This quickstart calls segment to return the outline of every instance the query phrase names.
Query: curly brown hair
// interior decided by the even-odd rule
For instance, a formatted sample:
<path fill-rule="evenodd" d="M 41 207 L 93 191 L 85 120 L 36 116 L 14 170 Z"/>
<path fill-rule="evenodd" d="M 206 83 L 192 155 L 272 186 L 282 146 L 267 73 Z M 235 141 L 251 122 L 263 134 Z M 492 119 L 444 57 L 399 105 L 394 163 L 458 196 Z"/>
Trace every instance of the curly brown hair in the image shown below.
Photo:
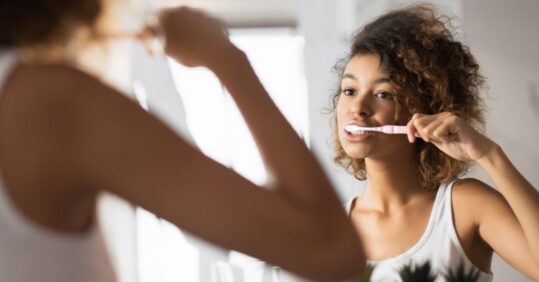
<path fill-rule="evenodd" d="M 11 1 L 7 0 L 5 1 L 0 1 L 0 46 L 16 46 L 20 47 L 38 45 L 44 45 L 68 39 L 75 29 L 82 26 L 89 27 L 95 23 L 101 13 L 103 4 L 101 0 L 21 0 Z"/>
<path fill-rule="evenodd" d="M 354 38 L 349 55 L 335 67 L 341 81 L 346 63 L 356 55 L 374 54 L 379 56 L 381 66 L 390 76 L 392 83 L 397 90 L 396 99 L 400 109 L 399 114 L 411 115 L 415 113 L 432 114 L 451 111 L 480 131 L 484 130 L 483 105 L 479 93 L 485 82 L 484 78 L 479 72 L 479 66 L 467 47 L 455 39 L 455 34 L 448 28 L 452 28 L 450 17 L 438 14 L 434 8 L 428 5 L 415 5 L 402 9 L 393 11 L 383 15 L 361 29 Z M 416 145 L 419 161 L 419 170 L 423 187 L 434 189 L 441 183 L 466 172 L 471 163 L 455 160 L 436 148 L 433 144 L 418 140 Z M 340 85 L 332 98 L 333 106 L 331 110 L 333 115 L 335 162 L 351 173 L 359 180 L 365 180 L 367 176 L 365 159 L 352 159 L 346 154 L 339 141 L 337 131 L 336 106 L 341 92 Z"/>

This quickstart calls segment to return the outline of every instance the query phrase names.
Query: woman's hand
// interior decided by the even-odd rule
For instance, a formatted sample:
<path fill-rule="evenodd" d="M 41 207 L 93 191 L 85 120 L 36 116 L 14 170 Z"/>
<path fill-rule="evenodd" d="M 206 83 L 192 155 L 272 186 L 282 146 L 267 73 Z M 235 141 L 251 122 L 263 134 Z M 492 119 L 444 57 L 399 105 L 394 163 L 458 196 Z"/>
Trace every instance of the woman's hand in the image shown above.
<path fill-rule="evenodd" d="M 414 114 L 412 118 L 407 125 L 409 142 L 414 142 L 416 137 L 421 137 L 424 141 L 433 143 L 438 148 L 445 153 L 455 159 L 465 161 L 478 161 L 489 152 L 498 147 L 495 143 L 484 135 L 480 133 L 456 115 L 449 112 L 445 112 L 437 114 L 431 115 L 418 114 Z"/>
<path fill-rule="evenodd" d="M 160 33 L 165 39 L 165 52 L 182 64 L 190 67 L 203 66 L 211 68 L 211 67 L 224 61 L 229 56 L 239 50 L 230 42 L 224 23 L 217 19 L 207 16 L 201 11 L 184 7 L 176 7 L 178 8 L 164 9 L 159 14 L 159 21 L 160 25 L 156 27 L 156 33 Z"/>

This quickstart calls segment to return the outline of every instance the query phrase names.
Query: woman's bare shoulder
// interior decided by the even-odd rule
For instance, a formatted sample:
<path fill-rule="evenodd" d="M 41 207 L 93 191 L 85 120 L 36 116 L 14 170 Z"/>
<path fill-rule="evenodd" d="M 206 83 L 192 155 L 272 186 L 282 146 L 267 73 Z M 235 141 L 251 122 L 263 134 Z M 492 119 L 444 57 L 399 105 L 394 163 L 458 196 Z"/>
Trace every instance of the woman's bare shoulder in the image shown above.
<path fill-rule="evenodd" d="M 70 66 L 53 64 L 22 64 L 16 67 L 8 79 L 2 91 L 2 112 L 5 115 L 21 118 L 27 117 L 31 119 L 41 116 L 41 118 L 53 118 L 52 112 L 58 117 L 63 114 L 73 113 L 81 105 L 80 100 L 103 85 L 99 80 L 92 76 L 82 71 Z"/>
<path fill-rule="evenodd" d="M 468 214 L 479 216 L 485 211 L 489 209 L 493 206 L 503 205 L 507 204 L 504 197 L 499 192 L 489 185 L 480 180 L 473 178 L 465 178 L 457 181 L 454 185 L 452 195 L 453 205 L 456 210 L 467 211 Z"/>
<path fill-rule="evenodd" d="M 56 154 L 55 160 L 61 159 L 58 153 L 62 151 L 65 156 L 70 148 L 80 144 L 80 140 L 88 137 L 86 133 L 88 128 L 97 122 L 104 123 L 99 117 L 104 115 L 109 117 L 111 113 L 122 114 L 122 104 L 128 104 L 129 99 L 105 84 L 95 77 L 73 67 L 62 65 L 53 65 L 21 64 L 13 71 L 2 90 L 0 108 L 0 113 L 3 120 L 2 125 L 3 140 L 12 152 L 27 152 L 30 147 L 34 152 L 34 158 L 44 159 L 49 158 L 48 154 Z M 41 143 L 35 140 L 43 140 Z"/>
<path fill-rule="evenodd" d="M 99 78 L 79 69 L 68 65 L 52 64 L 22 64 L 14 70 L 4 89 L 2 98 L 4 103 L 9 103 L 11 107 L 4 107 L 3 111 L 7 114 L 22 115 L 33 119 L 40 117 L 45 120 L 50 119 L 62 119 L 75 121 L 85 113 L 101 110 L 113 110 L 117 103 L 106 103 L 111 99 L 128 99 L 118 91 L 104 83 Z"/>
<path fill-rule="evenodd" d="M 67 83 L 61 86 L 69 86 L 76 82 L 79 83 L 90 84 L 99 83 L 97 78 L 82 70 L 74 66 L 67 64 L 41 64 L 37 63 L 27 64 L 23 63 L 16 68 L 12 77 L 22 81 L 31 81 L 37 84 L 54 84 L 60 81 Z"/>
<path fill-rule="evenodd" d="M 495 198 L 502 195 L 492 187 L 486 183 L 478 179 L 474 178 L 463 178 L 456 181 L 453 187 L 453 197 L 460 198 L 465 198 L 471 201 L 483 200 L 487 200 L 494 197 Z"/>

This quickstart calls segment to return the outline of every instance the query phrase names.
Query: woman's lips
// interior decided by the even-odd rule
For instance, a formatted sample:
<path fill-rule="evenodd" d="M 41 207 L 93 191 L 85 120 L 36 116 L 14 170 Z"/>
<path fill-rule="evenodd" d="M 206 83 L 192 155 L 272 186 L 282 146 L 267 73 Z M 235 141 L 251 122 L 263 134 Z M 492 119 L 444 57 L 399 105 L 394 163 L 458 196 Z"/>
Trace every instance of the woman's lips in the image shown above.
<path fill-rule="evenodd" d="M 343 130 L 345 134 L 347 140 L 351 142 L 360 142 L 366 140 L 370 138 L 375 134 L 377 133 L 373 132 L 366 132 L 363 134 L 352 134 L 349 132 L 345 130 Z"/>

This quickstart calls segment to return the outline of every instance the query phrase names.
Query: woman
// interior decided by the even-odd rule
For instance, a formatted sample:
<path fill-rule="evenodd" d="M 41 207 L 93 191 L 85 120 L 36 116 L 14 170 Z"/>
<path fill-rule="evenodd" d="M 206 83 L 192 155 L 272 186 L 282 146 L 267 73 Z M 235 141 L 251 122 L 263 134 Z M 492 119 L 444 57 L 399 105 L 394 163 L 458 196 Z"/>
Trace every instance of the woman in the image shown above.
<path fill-rule="evenodd" d="M 364 259 L 358 237 L 343 211 L 330 183 L 314 158 L 272 102 L 256 77 L 245 55 L 227 39 L 219 22 L 187 7 L 163 11 L 159 17 L 168 55 L 189 66 L 206 66 L 215 73 L 234 98 L 252 131 L 272 178 L 272 182 L 262 189 L 203 155 L 123 95 L 94 77 L 78 69 L 68 52 L 92 39 L 107 36 L 98 26 L 99 15 L 108 13 L 108 2 L 95 0 L 23 0 L 0 2 L 0 93 L 0 169 L 2 177 L 0 188 L 0 281 L 115 281 L 115 275 L 108 262 L 95 217 L 96 197 L 103 191 L 111 192 L 164 218 L 191 233 L 216 244 L 252 255 L 311 279 L 331 281 L 352 278 L 364 269 Z"/>
<path fill-rule="evenodd" d="M 367 258 L 375 267 L 370 281 L 401 281 L 399 270 L 419 268 L 427 261 L 438 281 L 445 281 L 443 277 L 454 275 L 459 268 L 479 281 L 492 281 L 491 260 L 494 251 L 518 270 L 534 280 L 539 280 L 539 194 L 511 163 L 500 147 L 480 132 L 483 120 L 479 91 L 484 81 L 479 72 L 479 67 L 467 47 L 456 40 L 446 26 L 446 19 L 427 6 L 414 6 L 385 14 L 363 28 L 355 37 L 345 66 L 340 73 L 340 90 L 334 95 L 336 162 L 362 180 L 368 179 L 367 191 L 346 204 L 350 217 L 362 239 Z M 475 179 L 457 179 L 473 163 L 480 165 L 493 179 L 498 191 Z M 355 126 L 376 127 L 384 125 L 406 125 L 406 135 L 354 130 Z"/>

